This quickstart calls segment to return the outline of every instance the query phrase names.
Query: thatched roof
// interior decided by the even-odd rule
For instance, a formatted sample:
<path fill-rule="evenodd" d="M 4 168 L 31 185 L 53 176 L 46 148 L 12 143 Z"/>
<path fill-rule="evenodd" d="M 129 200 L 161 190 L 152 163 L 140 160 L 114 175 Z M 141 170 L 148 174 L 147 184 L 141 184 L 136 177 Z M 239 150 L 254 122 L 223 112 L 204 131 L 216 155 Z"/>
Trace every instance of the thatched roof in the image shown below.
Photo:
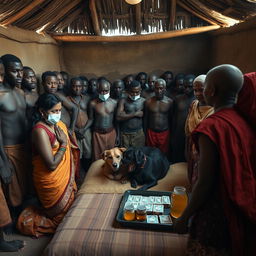
<path fill-rule="evenodd" d="M 77 35 L 89 37 L 115 34 L 126 35 L 137 35 L 149 33 L 169 32 L 193 28 L 195 29 L 191 31 L 207 30 L 203 27 L 213 26 L 216 30 L 216 25 L 222 27 L 243 21 L 256 14 L 256 0 L 176 0 L 142 0 L 141 3 L 134 6 L 128 4 L 123 0 L 21 0 L 2 0 L 0 3 L 0 25 L 6 26 L 10 25 L 29 30 L 40 32 L 45 32 L 53 35 L 59 39 L 64 35 Z"/>

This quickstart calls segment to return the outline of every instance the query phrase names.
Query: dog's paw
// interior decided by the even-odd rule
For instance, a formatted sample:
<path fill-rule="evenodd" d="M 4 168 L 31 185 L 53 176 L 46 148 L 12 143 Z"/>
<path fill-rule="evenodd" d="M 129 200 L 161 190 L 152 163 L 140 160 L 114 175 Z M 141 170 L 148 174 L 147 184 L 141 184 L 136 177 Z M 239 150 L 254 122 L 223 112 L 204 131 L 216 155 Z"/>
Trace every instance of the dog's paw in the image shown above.
<path fill-rule="evenodd" d="M 123 179 L 119 181 L 121 182 L 119 183 L 124 184 L 126 184 L 130 181 L 126 179 Z"/>

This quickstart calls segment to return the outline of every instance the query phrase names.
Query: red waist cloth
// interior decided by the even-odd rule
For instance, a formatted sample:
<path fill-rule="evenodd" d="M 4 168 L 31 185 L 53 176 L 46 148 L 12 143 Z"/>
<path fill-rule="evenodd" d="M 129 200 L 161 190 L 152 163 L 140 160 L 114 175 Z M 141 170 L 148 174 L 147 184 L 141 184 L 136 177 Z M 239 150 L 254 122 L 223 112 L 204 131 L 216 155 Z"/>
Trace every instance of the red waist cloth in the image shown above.
<path fill-rule="evenodd" d="M 150 147 L 155 147 L 160 149 L 163 153 L 168 154 L 169 150 L 169 143 L 170 131 L 168 130 L 160 132 L 156 132 L 150 129 L 147 130 L 146 141 L 146 145 Z"/>
<path fill-rule="evenodd" d="M 256 227 L 256 181 L 255 177 L 256 173 L 256 134 L 252 127 L 233 109 L 223 109 L 203 120 L 192 134 L 197 146 L 198 134 L 204 134 L 210 138 L 215 144 L 219 152 L 220 166 L 219 172 L 220 180 L 220 190 L 221 198 L 226 216 L 229 223 L 229 227 L 232 243 L 232 253 L 235 255 L 250 255 L 252 254 L 244 254 L 248 240 L 255 236 L 256 229 L 252 228 L 249 234 L 248 227 Z M 254 243 L 251 250 L 256 256 L 256 244 Z"/>

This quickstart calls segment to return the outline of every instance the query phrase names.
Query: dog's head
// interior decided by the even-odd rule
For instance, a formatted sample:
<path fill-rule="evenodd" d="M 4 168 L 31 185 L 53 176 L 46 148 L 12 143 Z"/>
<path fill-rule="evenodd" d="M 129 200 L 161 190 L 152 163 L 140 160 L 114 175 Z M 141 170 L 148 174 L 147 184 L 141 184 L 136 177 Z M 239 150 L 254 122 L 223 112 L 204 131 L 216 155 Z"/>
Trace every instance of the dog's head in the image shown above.
<path fill-rule="evenodd" d="M 126 167 L 127 165 L 127 171 L 130 173 L 134 171 L 138 168 L 142 168 L 145 162 L 145 155 L 142 150 L 138 149 L 140 148 L 130 147 L 124 152 L 122 162 Z"/>
<path fill-rule="evenodd" d="M 126 148 L 120 148 L 116 147 L 109 150 L 105 150 L 102 155 L 103 160 L 105 160 L 105 162 L 113 172 L 118 172 L 118 171 L 120 167 L 123 156 L 123 152 L 127 151 L 126 150 Z"/>

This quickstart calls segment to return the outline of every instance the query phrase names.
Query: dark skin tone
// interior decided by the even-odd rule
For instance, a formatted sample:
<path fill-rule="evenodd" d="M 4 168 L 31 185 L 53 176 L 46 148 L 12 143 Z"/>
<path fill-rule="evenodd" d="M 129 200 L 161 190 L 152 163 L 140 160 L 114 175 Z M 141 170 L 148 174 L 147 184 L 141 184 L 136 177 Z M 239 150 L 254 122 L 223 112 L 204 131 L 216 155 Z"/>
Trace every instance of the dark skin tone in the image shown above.
<path fill-rule="evenodd" d="M 204 86 L 203 82 L 201 82 L 197 81 L 193 83 L 193 88 L 194 94 L 196 98 L 199 102 L 200 107 L 201 106 L 205 106 L 206 104 L 204 96 L 203 97 Z"/>
<path fill-rule="evenodd" d="M 125 127 L 126 131 L 130 129 L 132 131 L 141 129 L 143 125 L 143 121 L 142 119 L 143 115 L 143 111 L 145 99 L 144 98 L 140 98 L 134 102 L 129 96 L 125 99 L 121 99 L 118 106 L 117 113 L 117 120 L 122 122 L 120 123 L 121 127 Z M 141 87 L 139 85 L 138 87 L 134 87 L 132 88 L 128 91 L 128 95 L 135 96 L 140 95 L 141 91 Z"/>
<path fill-rule="evenodd" d="M 88 92 L 91 97 L 93 97 L 97 95 L 97 79 L 91 79 L 88 84 Z"/>
<path fill-rule="evenodd" d="M 115 127 L 114 124 L 117 105 L 117 101 L 109 97 L 106 101 L 103 101 L 98 98 L 95 99 L 90 102 L 89 115 L 89 119 L 93 120 L 94 124 L 94 128 L 103 130 Z M 108 82 L 104 81 L 103 81 L 99 84 L 99 88 L 98 93 L 101 94 L 105 95 L 110 93 L 110 86 Z"/>
<path fill-rule="evenodd" d="M 34 129 L 32 132 L 32 143 L 38 153 L 42 158 L 49 171 L 54 171 L 62 160 L 63 156 L 65 152 L 60 150 L 59 149 L 55 155 L 52 154 L 52 148 L 49 137 L 45 130 L 41 128 L 37 128 L 39 129 Z M 56 135 L 56 140 L 53 146 L 54 147 L 58 146 L 61 147 L 66 147 L 67 145 L 67 137 L 61 128 L 56 125 L 54 125 L 50 124 L 47 120 L 49 114 L 56 114 L 61 112 L 62 107 L 61 103 L 58 103 L 50 109 L 46 111 L 46 110 L 41 109 L 39 110 L 42 116 L 42 120 L 37 123 L 44 125 Z"/>
<path fill-rule="evenodd" d="M 75 130 L 76 135 L 78 139 L 83 139 L 83 135 L 86 130 L 91 126 L 93 121 L 88 118 L 87 111 L 88 106 L 90 99 L 90 97 L 82 95 L 83 85 L 82 87 L 82 82 L 78 80 L 76 80 L 72 82 L 71 87 L 71 93 L 72 93 L 71 97 L 71 101 L 75 104 L 76 104 L 79 109 Z"/>
<path fill-rule="evenodd" d="M 0 136 L 0 174 L 1 182 L 7 184 L 11 182 L 12 173 L 10 164 L 3 148 L 5 139 L 4 141 L 5 134 L 3 133 L 10 124 L 8 124 L 8 119 L 10 123 L 12 120 L 11 115 L 12 117 L 14 113 L 10 109 L 8 102 L 9 99 L 13 99 L 16 103 L 16 95 L 14 96 L 15 93 L 9 87 L 5 89 L 5 85 L 3 83 L 5 71 L 3 64 L 0 64 L 0 99 L 1 103 L 0 110 L 0 124 L 1 129 Z M 4 240 L 4 233 L 2 228 L 0 228 L 0 251 L 8 252 L 12 252 L 17 251 L 22 248 L 23 248 L 25 244 L 24 241 L 19 240 L 7 241 Z M 15 119 L 18 120 L 20 115 L 16 116 L 15 114 Z M 7 113 L 9 113 L 10 118 L 7 117 Z M 21 97 L 19 94 L 17 98 Z M 16 109 L 18 104 L 15 105 Z"/>
<path fill-rule="evenodd" d="M 124 84 L 126 89 L 129 88 L 129 87 L 132 82 L 133 80 L 134 82 L 134 77 L 132 75 L 128 75 L 128 76 L 124 78 Z"/>
<path fill-rule="evenodd" d="M 77 107 L 73 104 L 65 97 L 64 93 L 57 91 L 58 86 L 58 82 L 56 77 L 54 76 L 50 76 L 46 77 L 44 82 L 43 85 L 46 92 L 55 94 L 55 95 L 59 97 L 62 102 L 63 107 L 62 110 L 61 119 L 67 126 L 71 132 L 71 133 L 74 131 L 75 127 L 76 120 L 78 111 Z M 68 113 L 71 112 L 71 114 Z"/>
<path fill-rule="evenodd" d="M 174 227 L 175 231 L 179 233 L 186 233 L 188 229 L 188 222 L 191 216 L 193 216 L 208 199 L 218 185 L 217 184 L 220 166 L 219 153 L 215 145 L 208 136 L 201 134 L 199 137 L 199 149 L 200 155 L 198 173 L 198 179 L 193 189 L 191 197 L 188 205 L 181 217 L 176 220 Z M 223 66 L 212 69 L 207 75 L 205 82 L 204 96 L 205 98 L 206 104 L 214 107 L 214 113 L 225 108 L 232 108 L 236 102 L 236 98 L 242 83 L 242 73 L 232 66 L 228 65 L 221 65 Z M 227 72 L 224 77 L 223 72 Z M 224 93 L 225 97 L 222 97 Z"/>
<path fill-rule="evenodd" d="M 33 108 L 38 98 L 38 94 L 36 91 L 37 86 L 37 82 L 35 74 L 33 70 L 29 69 L 25 69 L 23 72 L 23 76 L 22 87 L 25 94 L 25 99 L 27 106 L 27 115 L 29 120 L 31 116 L 32 107 Z"/>
<path fill-rule="evenodd" d="M 21 85 L 23 76 L 23 67 L 22 63 L 18 62 L 10 62 L 5 69 L 6 73 L 5 78 L 7 82 L 12 88 L 16 86 L 17 88 L 21 89 Z"/>
<path fill-rule="evenodd" d="M 166 88 L 164 84 L 162 83 L 156 82 L 155 85 L 155 92 L 156 96 L 153 97 L 147 100 L 146 99 L 145 108 L 145 119 L 146 125 L 145 123 L 146 128 L 153 129 L 151 130 L 163 131 L 169 129 L 171 123 L 170 118 L 172 111 L 173 104 L 173 100 L 165 96 L 165 92 Z"/>
<path fill-rule="evenodd" d="M 62 75 L 60 74 L 62 73 L 57 73 L 56 77 L 57 76 L 58 87 L 58 91 L 61 91 L 62 92 L 64 88 L 65 82 Z"/>
<path fill-rule="evenodd" d="M 124 93 L 124 83 L 121 81 L 115 81 L 113 84 L 113 89 L 112 98 L 118 100 L 125 96 Z"/>
<path fill-rule="evenodd" d="M 147 76 L 143 74 L 142 74 L 137 77 L 137 78 L 141 85 L 142 90 L 148 89 L 148 87 L 146 83 L 147 81 Z"/>
<path fill-rule="evenodd" d="M 149 88 L 147 90 L 143 90 L 141 95 L 146 99 L 148 99 L 154 96 L 155 95 L 154 88 L 155 81 L 157 80 L 157 76 L 155 75 L 150 75 L 148 79 L 148 84 Z"/>

